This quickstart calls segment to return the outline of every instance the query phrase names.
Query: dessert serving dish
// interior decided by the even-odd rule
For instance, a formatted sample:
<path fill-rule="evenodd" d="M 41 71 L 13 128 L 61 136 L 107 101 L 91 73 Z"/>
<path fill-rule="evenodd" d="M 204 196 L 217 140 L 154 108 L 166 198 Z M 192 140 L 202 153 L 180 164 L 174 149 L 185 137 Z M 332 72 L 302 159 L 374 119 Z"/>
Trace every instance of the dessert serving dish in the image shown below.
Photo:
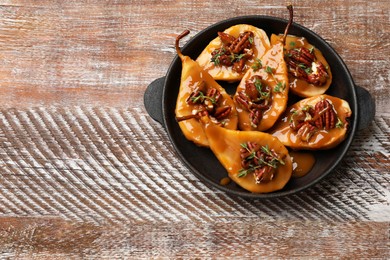
<path fill-rule="evenodd" d="M 210 148 L 195 144 L 187 139 L 179 125 L 178 119 L 175 113 L 181 82 L 182 66 L 182 57 L 176 56 L 173 60 L 165 76 L 154 81 L 147 88 L 144 97 L 144 103 L 147 111 L 151 117 L 162 124 L 166 130 L 174 148 L 177 154 L 191 171 L 203 181 L 221 190 L 231 194 L 252 198 L 273 198 L 292 194 L 309 187 L 321 180 L 335 169 L 343 159 L 351 144 L 357 131 L 368 126 L 374 116 L 375 110 L 373 99 L 367 91 L 355 84 L 348 69 L 343 61 L 333 48 L 317 34 L 305 27 L 296 23 L 292 23 L 287 34 L 303 37 L 320 51 L 325 58 L 332 74 L 330 86 L 326 86 L 326 94 L 346 101 L 349 105 L 351 113 L 348 119 L 348 128 L 345 138 L 337 146 L 319 150 L 315 149 L 308 151 L 314 158 L 314 164 L 305 176 L 291 178 L 283 188 L 270 192 L 263 193 L 253 192 L 244 189 L 234 181 L 224 181 L 228 175 L 227 171 Z M 207 46 L 211 42 L 217 37 L 218 33 L 237 25 L 243 24 L 262 29 L 271 40 L 271 35 L 279 35 L 284 33 L 288 24 L 287 20 L 275 17 L 257 15 L 237 17 L 222 21 L 208 27 L 191 38 L 181 49 L 182 54 L 188 56 L 195 61 Z M 217 79 L 218 84 L 231 96 L 235 95 L 239 81 L 225 81 Z M 288 102 L 289 106 L 303 99 L 290 91 Z"/>

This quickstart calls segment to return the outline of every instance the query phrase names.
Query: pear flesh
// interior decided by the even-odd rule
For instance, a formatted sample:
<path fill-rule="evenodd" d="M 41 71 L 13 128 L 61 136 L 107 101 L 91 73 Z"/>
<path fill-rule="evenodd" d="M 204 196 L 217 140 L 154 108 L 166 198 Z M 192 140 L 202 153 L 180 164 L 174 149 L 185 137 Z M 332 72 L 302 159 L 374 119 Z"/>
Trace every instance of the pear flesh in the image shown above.
<path fill-rule="evenodd" d="M 249 191 L 255 193 L 268 193 L 282 189 L 290 179 L 292 174 L 292 162 L 287 149 L 277 138 L 266 133 L 255 131 L 242 131 L 226 129 L 212 123 L 210 119 L 204 116 L 202 120 L 204 124 L 205 130 L 209 143 L 210 148 L 228 173 L 230 178 L 240 186 Z M 272 177 L 266 181 L 262 182 L 259 182 L 254 175 L 253 172 L 249 172 L 243 176 L 242 153 L 243 145 L 249 143 L 254 143 L 273 152 L 283 163 L 278 164 Z M 251 166 L 255 168 L 260 166 Z"/>
<path fill-rule="evenodd" d="M 339 98 L 324 94 L 304 99 L 287 108 L 286 112 L 270 132 L 274 136 L 278 138 L 284 145 L 295 150 L 323 150 L 332 148 L 336 146 L 344 140 L 346 136 L 348 128 L 348 119 L 352 113 L 348 102 Z M 322 108 L 318 113 L 312 113 L 320 102 L 330 104 L 329 108 Z M 332 125 L 331 127 L 326 127 L 327 124 Z M 323 122 L 318 123 L 319 120 Z"/>
<path fill-rule="evenodd" d="M 311 44 L 305 38 L 292 35 L 287 35 L 284 47 L 286 60 L 288 65 L 289 72 L 289 87 L 291 92 L 301 97 L 310 97 L 323 94 L 327 91 L 331 84 L 332 80 L 332 74 L 329 66 L 321 51 Z M 283 36 L 273 34 L 271 36 L 271 44 L 276 42 Z"/>
<path fill-rule="evenodd" d="M 271 128 L 285 110 L 287 106 L 288 94 L 289 89 L 288 84 L 287 68 L 284 60 L 283 45 L 280 41 L 267 51 L 260 61 L 258 66 L 253 66 L 244 76 L 237 88 L 234 98 L 239 118 L 239 129 L 246 131 L 254 130 L 261 131 L 265 131 Z M 265 86 L 270 89 L 270 93 L 267 93 L 270 104 L 263 110 L 256 108 L 257 103 L 252 100 L 248 94 L 248 89 L 247 82 L 251 80 L 254 76 L 261 79 L 260 85 Z M 239 99 L 246 99 L 250 103 L 249 107 L 244 105 L 243 106 Z M 260 113 L 258 121 L 256 123 L 253 113 Z M 255 98 L 262 99 L 262 95 L 258 94 Z M 262 93 L 258 86 L 256 86 L 258 92 Z"/>
<path fill-rule="evenodd" d="M 241 80 L 246 71 L 255 63 L 256 59 L 261 58 L 264 54 L 270 47 L 269 39 L 265 31 L 254 26 L 246 24 L 238 24 L 227 29 L 222 33 L 238 38 L 240 34 L 247 32 L 253 33 L 253 39 L 251 39 L 252 44 L 252 48 L 253 54 L 251 58 L 247 60 L 244 71 L 240 72 L 235 71 L 231 66 L 227 66 L 219 65 L 212 61 L 212 53 L 217 50 L 223 48 L 223 43 L 220 37 L 217 37 L 211 41 L 198 57 L 196 60 L 204 70 L 208 72 L 215 80 L 231 81 L 232 82 Z"/>
<path fill-rule="evenodd" d="M 202 124 L 199 120 L 199 114 L 206 113 L 211 114 L 210 110 L 229 108 L 230 112 L 220 120 L 214 119 L 215 123 L 221 124 L 225 127 L 231 129 L 237 129 L 238 118 L 234 102 L 225 90 L 205 71 L 193 60 L 189 57 L 182 54 L 178 46 L 179 40 L 190 32 L 186 30 L 183 34 L 179 36 L 176 42 L 176 50 L 182 62 L 182 70 L 180 87 L 177 99 L 175 111 L 175 115 L 179 125 L 185 137 L 189 140 L 200 146 L 208 147 L 208 141 L 203 128 Z M 218 103 L 213 102 L 213 97 L 206 96 L 210 90 L 218 92 L 220 96 Z M 204 99 L 203 104 L 196 104 L 194 100 Z M 190 96 L 197 91 L 199 95 L 195 97 Z M 209 106 L 211 109 L 207 110 Z"/>

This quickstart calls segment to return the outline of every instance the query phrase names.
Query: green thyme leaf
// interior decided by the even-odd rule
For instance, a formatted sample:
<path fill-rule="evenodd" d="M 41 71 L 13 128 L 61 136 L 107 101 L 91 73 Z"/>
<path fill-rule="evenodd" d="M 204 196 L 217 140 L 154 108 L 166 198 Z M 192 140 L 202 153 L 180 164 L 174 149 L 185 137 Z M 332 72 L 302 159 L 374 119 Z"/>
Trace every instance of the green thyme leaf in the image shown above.
<path fill-rule="evenodd" d="M 264 146 L 261 147 L 262 151 L 268 155 L 271 155 L 271 152 L 268 146 L 268 145 Z"/>
<path fill-rule="evenodd" d="M 265 70 L 267 73 L 273 74 L 273 69 L 271 67 L 267 66 Z"/>
<path fill-rule="evenodd" d="M 248 149 L 248 147 L 247 143 L 241 143 L 240 146 L 245 149 Z"/>
<path fill-rule="evenodd" d="M 193 103 L 203 103 L 206 99 L 211 101 L 213 103 L 211 104 L 216 104 L 216 102 L 215 98 L 210 97 L 205 95 L 203 95 L 205 94 L 201 91 L 200 90 L 198 96 L 192 97 L 191 100 Z"/>
<path fill-rule="evenodd" d="M 278 82 L 276 86 L 274 87 L 274 91 L 276 92 L 280 92 L 285 89 L 284 88 L 284 87 L 282 82 Z"/>
<path fill-rule="evenodd" d="M 242 169 L 240 169 L 237 176 L 240 177 L 238 178 L 244 177 L 248 174 L 248 170 Z"/>
<path fill-rule="evenodd" d="M 305 64 L 301 63 L 297 65 L 299 66 L 297 67 L 303 68 L 301 69 L 306 69 L 307 67 Z"/>
<path fill-rule="evenodd" d="M 336 125 L 337 128 L 341 128 L 345 125 L 344 124 L 338 116 L 338 123 L 337 121 Z"/>
<path fill-rule="evenodd" d="M 305 69 L 304 70 L 306 74 L 311 74 L 313 72 L 311 68 L 310 67 L 308 67 Z"/>
<path fill-rule="evenodd" d="M 256 71 L 262 68 L 262 63 L 260 59 L 258 58 L 257 57 L 254 63 L 251 67 L 254 71 Z"/>

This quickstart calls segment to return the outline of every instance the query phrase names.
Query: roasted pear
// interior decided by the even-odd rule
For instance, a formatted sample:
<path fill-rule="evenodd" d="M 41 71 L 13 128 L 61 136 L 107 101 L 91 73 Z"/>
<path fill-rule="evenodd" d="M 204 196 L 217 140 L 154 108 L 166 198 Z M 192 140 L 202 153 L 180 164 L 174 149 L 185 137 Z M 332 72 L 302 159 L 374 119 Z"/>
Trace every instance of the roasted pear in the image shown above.
<path fill-rule="evenodd" d="M 245 73 L 257 60 L 263 56 L 266 50 L 271 46 L 267 35 L 263 30 L 248 24 L 239 24 L 231 27 L 222 32 L 218 32 L 218 37 L 217 37 L 209 43 L 196 60 L 204 70 L 206 70 L 215 80 L 232 81 L 237 81 L 241 79 Z"/>
<path fill-rule="evenodd" d="M 327 95 L 318 95 L 318 96 L 307 98 L 299 101 L 287 109 L 285 114 L 269 133 L 278 138 L 284 145 L 297 150 L 303 149 L 310 150 L 320 150 L 333 148 L 345 139 L 348 127 L 348 119 L 352 113 L 348 102 L 339 98 Z"/>
<path fill-rule="evenodd" d="M 285 57 L 289 73 L 290 90 L 295 94 L 304 97 L 310 97 L 322 94 L 324 94 L 329 87 L 332 81 L 332 76 L 330 68 L 326 60 L 320 50 L 319 50 L 312 45 L 303 37 L 288 35 L 286 39 L 285 48 Z M 281 36 L 273 35 L 271 37 L 271 43 L 278 42 Z"/>
<path fill-rule="evenodd" d="M 175 45 L 177 53 L 182 62 L 182 68 L 181 81 L 175 111 L 176 118 L 181 129 L 185 137 L 189 140 L 200 146 L 208 146 L 208 142 L 201 123 L 199 121 L 200 115 L 207 114 L 217 124 L 230 129 L 237 129 L 238 117 L 233 100 L 219 84 L 191 58 L 182 54 L 179 45 L 180 39 L 187 35 L 190 31 L 186 30 L 180 35 L 176 39 Z"/>
<path fill-rule="evenodd" d="M 210 148 L 223 166 L 227 171 L 230 178 L 244 189 L 254 193 L 267 193 L 279 190 L 283 188 L 289 180 L 292 174 L 292 162 L 287 149 L 278 139 L 266 133 L 255 131 L 246 131 L 230 130 L 219 126 L 214 123 L 205 115 L 202 120 L 209 143 Z"/>
<path fill-rule="evenodd" d="M 288 93 L 288 73 L 284 57 L 284 53 L 283 49 L 285 38 L 283 36 L 267 50 L 262 58 L 257 60 L 251 67 L 244 76 L 238 86 L 234 98 L 239 118 L 239 129 L 246 131 L 252 130 L 265 131 L 272 127 L 277 120 L 287 107 Z M 286 36 L 289 28 L 292 22 L 293 16 L 292 5 L 288 6 L 290 15 L 290 19 L 285 31 L 284 36 Z"/>

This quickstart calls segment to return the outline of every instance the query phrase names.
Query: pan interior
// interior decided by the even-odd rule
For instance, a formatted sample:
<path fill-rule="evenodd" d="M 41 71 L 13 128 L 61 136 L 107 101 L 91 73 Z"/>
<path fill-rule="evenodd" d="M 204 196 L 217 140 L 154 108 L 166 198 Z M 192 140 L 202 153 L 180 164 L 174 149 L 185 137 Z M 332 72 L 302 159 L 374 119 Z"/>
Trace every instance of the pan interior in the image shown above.
<path fill-rule="evenodd" d="M 335 148 L 330 150 L 313 152 L 316 162 L 312 170 L 306 175 L 300 178 L 292 179 L 281 191 L 265 194 L 254 194 L 244 190 L 233 182 L 225 186 L 220 185 L 220 179 L 227 177 L 227 173 L 210 149 L 199 147 L 185 139 L 175 119 L 175 105 L 180 85 L 181 63 L 180 59 L 176 56 L 167 73 L 163 93 L 163 120 L 172 143 L 178 155 L 195 175 L 204 181 L 219 189 L 229 193 L 241 196 L 255 198 L 268 198 L 284 196 L 295 193 L 312 185 L 330 173 L 339 163 L 347 152 L 355 133 L 358 112 L 354 82 L 345 64 L 334 50 L 319 36 L 303 26 L 293 23 L 290 29 L 289 34 L 305 37 L 308 41 L 321 51 L 328 62 L 333 74 L 332 84 L 326 93 L 347 100 L 352 110 L 349 133 L 345 141 Z M 226 20 L 213 25 L 200 32 L 188 41 L 182 49 L 183 54 L 189 56 L 195 60 L 211 40 L 217 37 L 217 33 L 237 24 L 249 24 L 264 30 L 269 37 L 273 34 L 283 33 L 287 24 L 287 20 L 266 16 L 246 16 Z M 230 94 L 234 93 L 238 83 L 219 82 Z"/>

